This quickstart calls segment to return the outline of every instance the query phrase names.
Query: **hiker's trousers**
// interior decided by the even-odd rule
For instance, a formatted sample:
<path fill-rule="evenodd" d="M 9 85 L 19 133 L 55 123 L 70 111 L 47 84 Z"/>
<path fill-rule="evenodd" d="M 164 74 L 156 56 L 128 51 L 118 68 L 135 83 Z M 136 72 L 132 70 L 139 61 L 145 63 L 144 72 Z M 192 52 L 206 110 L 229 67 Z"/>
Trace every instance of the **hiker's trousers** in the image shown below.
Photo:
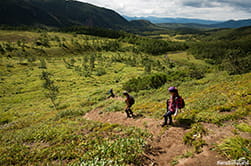
<path fill-rule="evenodd" d="M 163 116 L 165 121 L 164 122 L 166 125 L 169 117 L 169 124 L 172 124 L 172 115 L 176 112 L 168 111 L 163 115 L 165 116 Z"/>
<path fill-rule="evenodd" d="M 134 114 L 133 113 L 131 109 L 131 105 L 129 106 L 128 107 L 125 111 L 128 117 L 131 117 L 129 116 Z"/>

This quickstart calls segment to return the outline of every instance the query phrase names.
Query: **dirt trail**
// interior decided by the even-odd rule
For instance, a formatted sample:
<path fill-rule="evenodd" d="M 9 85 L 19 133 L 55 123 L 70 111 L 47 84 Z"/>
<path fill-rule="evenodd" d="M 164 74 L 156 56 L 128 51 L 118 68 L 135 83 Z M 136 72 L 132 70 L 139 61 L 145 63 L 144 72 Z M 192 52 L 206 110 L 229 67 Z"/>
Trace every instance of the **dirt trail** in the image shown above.
<path fill-rule="evenodd" d="M 148 132 L 152 133 L 153 137 L 148 142 L 152 147 L 151 151 L 146 153 L 146 157 L 150 160 L 147 165 L 167 166 L 175 156 L 183 154 L 186 147 L 182 142 L 183 135 L 185 131 L 185 129 L 181 127 L 162 128 L 160 125 L 162 121 L 157 121 L 153 119 L 142 117 L 137 117 L 133 119 L 131 118 L 126 118 L 125 113 L 119 112 L 107 112 L 103 113 L 99 108 L 88 113 L 84 117 L 87 119 L 101 122 L 106 123 L 120 124 L 126 126 L 134 126 L 139 128 L 148 130 Z"/>
<path fill-rule="evenodd" d="M 148 140 L 148 144 L 151 146 L 151 150 L 144 155 L 149 159 L 142 165 L 153 166 L 170 166 L 172 161 L 176 157 L 185 153 L 189 150 L 188 146 L 184 145 L 183 141 L 183 137 L 187 129 L 183 126 L 174 126 L 166 128 L 163 128 L 160 126 L 161 122 L 155 119 L 148 118 L 139 116 L 133 119 L 126 117 L 125 113 L 121 112 L 103 112 L 101 108 L 99 108 L 88 113 L 83 117 L 89 120 L 97 121 L 105 123 L 109 123 L 118 124 L 126 126 L 132 126 L 144 129 L 153 134 L 152 138 Z M 215 166 L 218 160 L 225 160 L 216 153 L 210 150 L 211 146 L 211 143 L 215 142 L 218 139 L 222 138 L 223 133 L 224 129 L 220 131 L 222 132 L 213 133 L 213 135 L 209 135 L 205 138 L 209 145 L 203 148 L 203 152 L 192 157 L 179 160 L 178 166 Z M 215 126 L 205 126 L 208 127 L 213 128 L 214 131 L 218 128 Z"/>

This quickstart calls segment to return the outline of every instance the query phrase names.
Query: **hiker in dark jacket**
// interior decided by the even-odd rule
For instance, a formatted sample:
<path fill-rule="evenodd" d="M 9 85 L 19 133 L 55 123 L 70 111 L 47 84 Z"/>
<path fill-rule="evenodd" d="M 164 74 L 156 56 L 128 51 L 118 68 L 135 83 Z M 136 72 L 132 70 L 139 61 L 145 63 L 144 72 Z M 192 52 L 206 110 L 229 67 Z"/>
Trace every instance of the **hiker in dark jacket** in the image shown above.
<path fill-rule="evenodd" d="M 108 93 L 109 94 L 111 94 L 106 98 L 114 98 L 115 96 L 114 91 L 113 93 L 113 89 L 110 89 Z"/>
<path fill-rule="evenodd" d="M 163 118 L 164 116 L 164 124 L 163 122 L 162 127 L 166 126 L 164 125 L 168 125 L 168 118 L 169 120 L 169 125 L 173 125 L 172 124 L 172 115 L 176 115 L 178 111 L 178 109 L 180 109 L 184 107 L 184 101 L 180 95 L 179 97 L 178 89 L 175 87 L 170 87 L 168 90 L 170 94 L 171 94 L 170 99 L 167 100 L 167 111 L 164 115 Z"/>
<path fill-rule="evenodd" d="M 123 92 L 123 95 L 126 96 L 126 101 L 125 99 L 126 104 L 126 108 L 125 111 L 127 115 L 128 118 L 134 117 L 134 115 L 131 109 L 132 106 L 135 102 L 134 98 L 131 96 L 130 96 L 128 92 Z"/>

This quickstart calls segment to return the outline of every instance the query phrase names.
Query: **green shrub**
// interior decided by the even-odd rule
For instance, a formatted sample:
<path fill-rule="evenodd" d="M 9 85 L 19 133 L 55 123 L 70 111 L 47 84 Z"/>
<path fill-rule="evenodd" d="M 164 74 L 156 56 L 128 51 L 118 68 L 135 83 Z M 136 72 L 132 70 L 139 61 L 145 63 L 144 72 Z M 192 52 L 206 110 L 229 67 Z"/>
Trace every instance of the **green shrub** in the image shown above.
<path fill-rule="evenodd" d="M 167 81 L 171 82 L 172 81 L 177 81 L 175 80 L 183 81 L 189 79 L 186 72 L 185 71 L 175 70 L 173 71 L 168 71 L 167 74 Z"/>
<path fill-rule="evenodd" d="M 196 153 L 200 153 L 201 152 L 201 148 L 207 143 L 201 138 L 206 134 L 206 131 L 202 124 L 198 123 L 194 123 L 196 124 L 193 124 L 191 130 L 184 135 L 183 139 L 184 143 L 190 145 L 194 146 L 194 149 Z"/>
<path fill-rule="evenodd" d="M 241 131 L 243 132 L 247 132 L 251 133 L 251 126 L 245 123 L 241 123 L 235 126 L 235 127 Z"/>
<path fill-rule="evenodd" d="M 204 78 L 206 72 L 204 68 L 193 65 L 190 65 L 182 69 L 176 70 L 169 70 L 167 73 L 167 80 L 171 82 L 174 81 L 185 81 L 193 79 L 200 79 Z"/>
<path fill-rule="evenodd" d="M 66 109 L 68 110 L 59 111 L 56 115 L 56 119 L 58 119 L 66 117 L 74 117 L 84 115 L 85 111 L 84 110 L 80 110 Z"/>
<path fill-rule="evenodd" d="M 37 46 L 41 46 L 48 47 L 49 49 L 50 45 L 49 36 L 48 37 L 47 33 L 42 33 L 35 43 Z"/>
<path fill-rule="evenodd" d="M 4 54 L 5 52 L 5 51 L 2 45 L 0 43 L 0 53 Z"/>
<path fill-rule="evenodd" d="M 12 64 L 6 64 L 6 67 L 9 68 L 13 68 L 15 66 Z"/>
<path fill-rule="evenodd" d="M 14 44 L 7 42 L 9 43 L 4 43 L 2 47 L 2 48 L 6 48 L 4 49 L 6 54 L 6 52 L 13 52 L 14 50 L 18 50 L 12 45 Z"/>
<path fill-rule="evenodd" d="M 200 79 L 204 78 L 205 74 L 205 73 L 204 69 L 201 68 L 194 65 L 195 66 L 190 66 L 188 72 L 188 76 L 191 78 L 196 79 Z"/>
<path fill-rule="evenodd" d="M 106 74 L 106 70 L 103 68 L 101 67 L 99 67 L 94 70 L 96 70 L 96 74 L 97 76 L 101 76 Z"/>
<path fill-rule="evenodd" d="M 250 152 L 251 146 L 251 141 L 250 139 L 246 139 L 239 136 L 236 136 L 232 137 L 225 139 L 222 143 L 217 146 L 218 151 L 230 159 L 238 159 L 244 157 L 249 160 L 251 160 L 251 150 Z"/>
<path fill-rule="evenodd" d="M 44 80 L 43 87 L 48 91 L 45 94 L 51 101 L 55 109 L 57 109 L 58 104 L 55 103 L 57 102 L 55 102 L 58 96 L 59 91 L 59 87 L 55 85 L 53 79 L 52 81 L 50 77 L 53 75 L 51 73 L 44 71 L 43 70 L 41 76 L 40 74 L 40 79 L 43 80 Z"/>
<path fill-rule="evenodd" d="M 120 47 L 120 43 L 117 41 L 106 41 L 106 43 L 105 41 L 100 49 L 102 52 L 102 50 L 109 51 L 118 51 L 118 50 Z"/>
<path fill-rule="evenodd" d="M 72 164 L 72 166 L 80 166 L 78 165 L 85 166 L 110 166 L 108 165 L 117 166 L 122 166 L 125 164 L 118 164 L 118 162 L 116 161 L 104 159 L 101 159 L 97 157 L 92 160 L 82 161 L 81 161 L 79 165 L 79 163 L 77 164 Z"/>
<path fill-rule="evenodd" d="M 11 120 L 5 117 L 1 117 L 0 120 L 0 125 L 3 125 L 8 123 L 12 121 Z"/>
<path fill-rule="evenodd" d="M 45 59 L 40 59 L 40 61 L 39 68 L 42 69 L 47 69 L 47 67 Z"/>
<path fill-rule="evenodd" d="M 163 73 L 158 73 L 156 74 L 152 74 L 140 77 L 130 79 L 130 80 L 125 83 L 124 82 L 123 89 L 124 89 L 130 92 L 133 91 L 137 92 L 141 90 L 156 89 L 160 87 L 166 83 L 167 79 L 167 75 Z"/>

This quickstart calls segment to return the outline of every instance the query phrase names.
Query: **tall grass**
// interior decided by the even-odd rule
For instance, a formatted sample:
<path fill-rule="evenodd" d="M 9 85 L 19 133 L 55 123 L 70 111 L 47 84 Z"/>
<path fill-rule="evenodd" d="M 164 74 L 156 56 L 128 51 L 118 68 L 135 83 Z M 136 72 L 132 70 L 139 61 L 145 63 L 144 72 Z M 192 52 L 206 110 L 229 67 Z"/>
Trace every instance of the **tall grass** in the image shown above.
<path fill-rule="evenodd" d="M 250 161 L 251 161 L 251 141 L 250 139 L 246 139 L 239 136 L 235 136 L 226 139 L 221 143 L 217 146 L 218 149 L 220 153 L 221 153 L 230 159 L 238 159 L 244 157 Z"/>

